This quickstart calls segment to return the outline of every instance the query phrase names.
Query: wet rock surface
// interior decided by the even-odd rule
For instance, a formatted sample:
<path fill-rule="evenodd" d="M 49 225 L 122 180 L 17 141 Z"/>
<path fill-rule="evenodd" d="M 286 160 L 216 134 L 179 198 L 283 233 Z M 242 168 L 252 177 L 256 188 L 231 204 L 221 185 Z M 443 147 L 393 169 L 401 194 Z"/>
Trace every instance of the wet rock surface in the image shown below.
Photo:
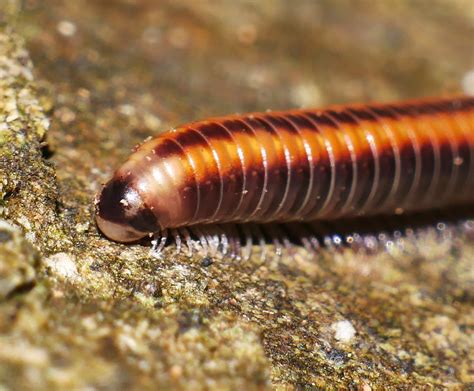
<path fill-rule="evenodd" d="M 1 217 L 7 220 L 0 227 L 0 383 L 7 389 L 297 389 L 348 387 L 364 390 L 428 385 L 459 389 L 472 383 L 474 246 L 468 231 L 439 233 L 435 226 L 403 246 L 372 253 L 329 249 L 309 257 L 302 252 L 262 262 L 257 258 L 243 262 L 175 256 L 171 248 L 161 260 L 149 257 L 149 243 L 122 245 L 110 242 L 98 233 L 93 220 L 92 197 L 136 142 L 185 121 L 220 114 L 360 100 L 389 99 L 458 92 L 462 77 L 473 63 L 474 16 L 471 1 L 390 2 L 302 1 L 296 7 L 287 2 L 229 2 L 145 1 L 8 1 L 0 17 L 0 135 Z"/>

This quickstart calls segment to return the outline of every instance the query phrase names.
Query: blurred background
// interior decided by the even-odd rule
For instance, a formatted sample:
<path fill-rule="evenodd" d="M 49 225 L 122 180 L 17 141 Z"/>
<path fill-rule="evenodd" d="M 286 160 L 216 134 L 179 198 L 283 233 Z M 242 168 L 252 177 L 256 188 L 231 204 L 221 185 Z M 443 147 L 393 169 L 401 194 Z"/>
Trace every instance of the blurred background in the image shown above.
<path fill-rule="evenodd" d="M 132 104 L 151 111 L 164 119 L 189 119 L 212 114 L 319 105 L 338 102 L 396 99 L 459 92 L 469 72 L 474 69 L 474 5 L 472 0 L 385 0 L 381 1 L 319 0 L 300 0 L 293 2 L 274 0 L 253 1 L 119 0 L 80 0 L 67 2 L 52 0 L 24 0 L 26 29 L 30 39 L 30 48 L 39 71 L 50 80 L 72 83 L 72 87 L 89 89 L 93 97 L 107 98 L 107 104 Z"/>
<path fill-rule="evenodd" d="M 128 246 L 110 242 L 96 232 L 92 198 L 136 143 L 184 122 L 217 115 L 363 101 L 382 101 L 467 92 L 474 93 L 474 0 L 218 0 L 1 0 L 0 10 L 0 68 L 10 91 L 0 103 L 0 115 L 8 108 L 20 108 L 1 125 L 15 134 L 6 153 L 0 148 L 0 182 L 9 184 L 2 197 L 2 215 L 21 228 L 25 238 L 13 232 L 22 247 L 7 247 L 10 255 L 25 254 L 26 269 L 4 265 L 0 255 L 0 271 L 10 273 L 13 288 L 0 305 L 0 384 L 8 389 L 128 389 L 309 390 L 335 387 L 362 390 L 432 386 L 460 388 L 474 382 L 472 367 L 473 284 L 472 263 L 474 252 L 472 238 L 446 236 L 441 242 L 432 229 L 417 243 L 398 252 L 356 255 L 347 251 L 316 254 L 312 262 L 299 257 L 262 264 L 255 260 L 244 263 L 220 262 L 202 267 L 201 260 L 173 256 L 150 260 L 148 246 Z M 2 236 L 0 247 L 14 245 Z M 9 96 L 16 105 L 2 105 Z"/>
<path fill-rule="evenodd" d="M 148 136 L 185 122 L 217 115 L 361 101 L 382 101 L 457 93 L 474 90 L 474 3 L 470 0 L 385 0 L 381 1 L 319 0 L 208 1 L 166 0 L 79 0 L 66 2 L 57 0 L 23 0 L 22 4 L 22 28 L 40 80 L 51 83 L 47 87 L 55 108 L 50 140 L 52 148 L 66 137 L 75 149 L 62 161 L 62 151 L 56 157 L 60 168 L 70 163 L 75 154 L 80 157 L 79 166 L 84 164 L 83 153 L 89 155 L 95 166 L 106 174 L 97 179 L 104 181 L 114 166 L 128 155 L 130 147 Z M 103 154 L 98 144 L 108 151 L 102 166 Z"/>

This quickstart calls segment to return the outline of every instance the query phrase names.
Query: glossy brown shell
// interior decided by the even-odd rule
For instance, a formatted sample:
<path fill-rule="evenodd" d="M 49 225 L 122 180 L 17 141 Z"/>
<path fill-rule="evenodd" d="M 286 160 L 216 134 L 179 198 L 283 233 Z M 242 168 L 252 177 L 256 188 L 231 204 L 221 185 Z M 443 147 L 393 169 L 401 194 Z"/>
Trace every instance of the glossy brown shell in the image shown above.
<path fill-rule="evenodd" d="M 125 226 L 130 225 L 137 234 L 201 223 L 231 222 L 307 221 L 383 213 L 400 213 L 474 201 L 474 97 L 459 97 L 451 99 L 431 99 L 385 104 L 334 106 L 319 110 L 308 109 L 225 116 L 192 123 L 164 133 L 142 144 L 116 173 L 98 200 L 98 220 L 100 228 L 107 234 L 102 222 L 109 221 Z M 125 187 L 137 193 L 141 203 L 131 212 L 119 211 L 112 200 L 113 189 L 121 189 Z"/>

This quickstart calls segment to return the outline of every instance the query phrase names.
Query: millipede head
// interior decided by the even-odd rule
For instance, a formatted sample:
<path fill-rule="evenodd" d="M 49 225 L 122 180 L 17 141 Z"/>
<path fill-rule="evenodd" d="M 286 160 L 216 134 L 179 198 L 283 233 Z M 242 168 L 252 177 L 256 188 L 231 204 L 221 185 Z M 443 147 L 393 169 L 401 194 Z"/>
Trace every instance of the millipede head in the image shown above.
<path fill-rule="evenodd" d="M 114 177 L 107 183 L 97 195 L 95 200 L 96 214 L 96 222 L 101 232 L 110 239 L 120 242 L 132 242 L 140 239 L 157 230 L 157 223 L 156 218 L 152 211 L 146 206 L 133 183 L 125 179 L 118 177 Z"/>

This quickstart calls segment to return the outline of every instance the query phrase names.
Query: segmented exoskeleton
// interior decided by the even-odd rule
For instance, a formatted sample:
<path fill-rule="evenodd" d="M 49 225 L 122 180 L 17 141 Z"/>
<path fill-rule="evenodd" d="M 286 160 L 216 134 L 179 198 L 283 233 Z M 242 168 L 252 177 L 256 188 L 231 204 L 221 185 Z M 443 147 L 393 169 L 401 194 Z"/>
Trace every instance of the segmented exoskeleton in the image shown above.
<path fill-rule="evenodd" d="M 449 99 L 426 99 L 387 104 L 359 104 L 329 107 L 325 109 L 307 109 L 225 116 L 191 123 L 163 133 L 139 146 L 104 187 L 96 200 L 96 217 L 99 228 L 108 238 L 122 242 L 130 242 L 159 231 L 210 224 L 330 221 L 343 218 L 382 214 L 398 214 L 474 202 L 474 97 L 458 97 Z"/>

